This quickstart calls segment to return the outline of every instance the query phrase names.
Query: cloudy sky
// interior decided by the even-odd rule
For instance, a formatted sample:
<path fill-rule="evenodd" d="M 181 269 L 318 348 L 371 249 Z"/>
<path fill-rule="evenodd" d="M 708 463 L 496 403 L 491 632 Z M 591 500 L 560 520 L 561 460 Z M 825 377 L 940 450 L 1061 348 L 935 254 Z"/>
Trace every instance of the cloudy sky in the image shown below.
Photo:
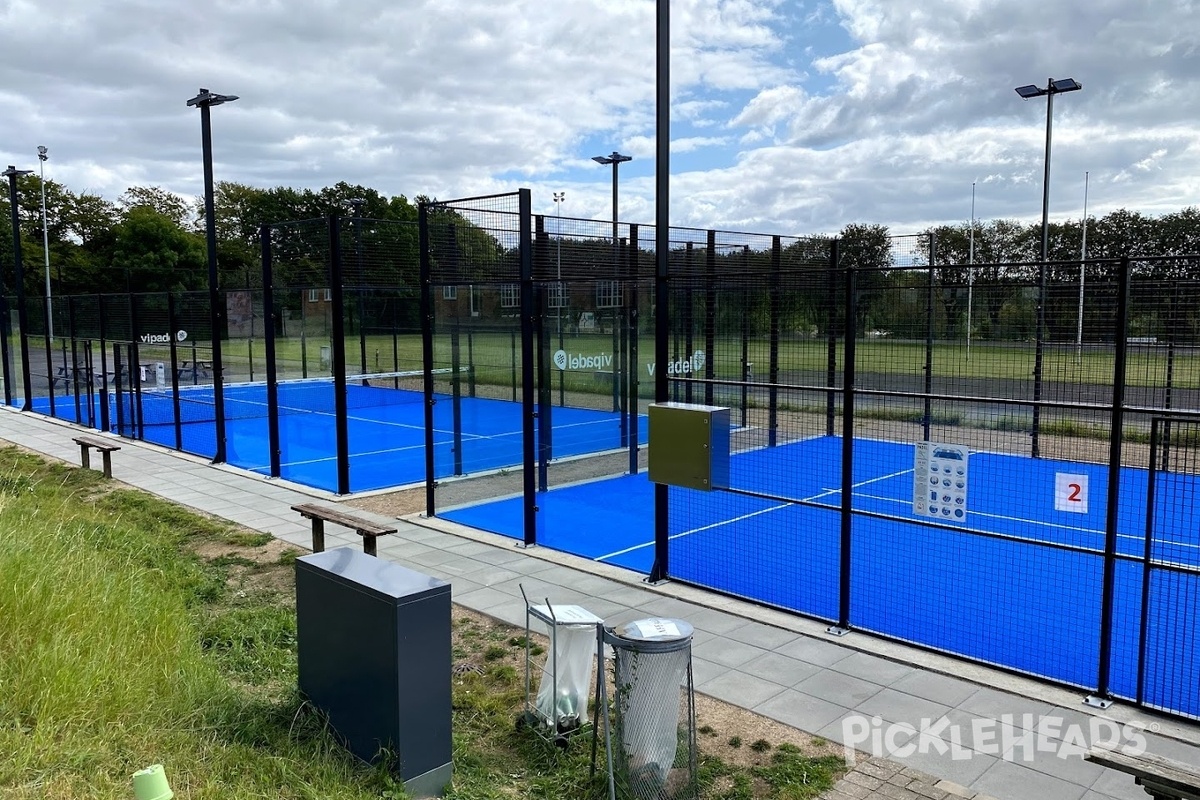
<path fill-rule="evenodd" d="M 654 221 L 655 0 L 19 0 L 0 0 L 0 160 L 36 169 L 36 145 L 50 147 L 46 177 L 114 199 L 129 185 L 158 185 L 191 197 L 202 192 L 199 115 L 184 104 L 201 86 L 242 98 L 212 111 L 217 178 L 253 185 L 319 188 L 342 180 L 371 186 L 388 195 L 455 197 L 530 187 L 536 211 L 554 214 L 553 191 L 566 191 L 562 215 L 606 219 L 611 212 L 611 170 L 590 160 L 615 149 L 634 158 L 621 168 L 621 219 L 632 222 Z M 1013 87 L 1073 76 L 1085 89 L 1055 98 L 1051 218 L 1080 218 L 1089 172 L 1088 211 L 1095 216 L 1122 207 L 1157 215 L 1200 203 L 1200 0 L 672 0 L 671 222 L 679 225 L 794 234 L 832 233 L 851 222 L 884 223 L 900 234 L 970 219 L 973 181 L 978 218 L 1039 218 L 1047 102 L 1020 100 Z"/>

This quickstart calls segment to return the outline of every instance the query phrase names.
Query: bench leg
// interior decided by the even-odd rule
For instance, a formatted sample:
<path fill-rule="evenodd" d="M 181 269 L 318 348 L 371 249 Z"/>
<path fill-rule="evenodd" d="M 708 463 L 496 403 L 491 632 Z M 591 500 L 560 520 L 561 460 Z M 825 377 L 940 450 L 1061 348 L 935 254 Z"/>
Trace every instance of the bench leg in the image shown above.
<path fill-rule="evenodd" d="M 81 464 L 84 469 L 90 469 L 90 445 L 82 444 L 80 445 L 81 457 Z"/>
<path fill-rule="evenodd" d="M 104 477 L 110 479 L 112 478 L 111 461 L 111 452 L 107 451 L 102 452 L 103 473 Z"/>
<path fill-rule="evenodd" d="M 324 539 L 324 520 L 317 518 L 312 518 L 312 549 L 314 553 L 323 552 L 325 548 Z"/>
<path fill-rule="evenodd" d="M 377 546 L 376 544 L 377 536 L 370 534 L 362 534 L 363 538 L 363 549 L 365 554 L 372 556 L 377 556 Z"/>

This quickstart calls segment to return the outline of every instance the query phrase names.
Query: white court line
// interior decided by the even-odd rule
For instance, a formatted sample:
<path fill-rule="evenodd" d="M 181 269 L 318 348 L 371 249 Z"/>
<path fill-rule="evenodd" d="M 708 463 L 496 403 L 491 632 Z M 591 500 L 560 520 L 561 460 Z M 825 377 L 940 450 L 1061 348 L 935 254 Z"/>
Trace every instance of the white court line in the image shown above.
<path fill-rule="evenodd" d="M 1102 536 L 1107 534 L 1106 530 L 1072 526 L 1057 523 L 978 511 L 971 511 L 968 507 L 967 514 L 974 516 L 1058 529 L 1064 531 L 1091 534 Z M 902 499 L 855 493 L 856 497 L 895 503 L 908 506 L 912 504 L 911 498 Z M 1156 544 L 1178 547 L 1191 548 L 1200 550 L 1200 544 L 1168 539 L 1155 539 Z M 1144 543 L 1146 536 L 1124 533 L 1118 533 L 1118 537 Z"/>
<path fill-rule="evenodd" d="M 760 515 L 794 506 L 800 503 L 812 502 L 821 498 L 840 491 L 826 489 L 817 494 L 799 501 L 785 503 L 753 512 L 734 518 L 713 523 L 669 536 L 669 541 L 734 523 Z M 655 544 L 653 540 L 649 542 L 636 545 L 595 558 L 596 561 L 601 561 L 651 546 Z M 857 484 L 852 484 L 852 489 L 913 472 L 912 468 L 885 475 L 863 481 Z"/>

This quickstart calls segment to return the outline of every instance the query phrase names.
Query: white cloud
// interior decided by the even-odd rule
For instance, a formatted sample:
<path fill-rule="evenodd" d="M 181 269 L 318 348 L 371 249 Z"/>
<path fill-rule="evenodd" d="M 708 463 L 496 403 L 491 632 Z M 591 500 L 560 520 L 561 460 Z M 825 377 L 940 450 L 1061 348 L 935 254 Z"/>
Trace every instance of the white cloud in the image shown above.
<path fill-rule="evenodd" d="M 365 183 L 389 194 L 455 196 L 532 186 L 537 208 L 551 208 L 550 191 L 570 189 L 571 213 L 600 219 L 608 213 L 607 175 L 589 157 L 616 148 L 636 158 L 621 171 L 623 217 L 644 222 L 654 219 L 655 3 L 650 0 L 590 0 L 536 4 L 514 0 L 239 0 L 196 5 L 185 0 L 56 0 L 53 14 L 27 0 L 0 2 L 0 158 L 20 166 L 32 160 L 36 144 L 51 146 L 47 177 L 114 197 L 131 184 L 157 184 L 191 196 L 201 191 L 198 119 L 183 103 L 201 86 L 243 98 L 212 111 L 217 178 L 264 186 L 320 187 L 341 180 Z M 1164 212 L 1195 201 L 1200 162 L 1194 127 L 1200 104 L 1200 11 L 1193 0 L 1105 0 L 1061 5 L 1015 0 L 674 0 L 672 7 L 672 153 L 686 155 L 672 177 L 672 219 L 684 224 L 798 233 L 835 231 L 850 222 L 882 222 L 902 231 L 967 218 L 971 181 L 976 181 L 979 216 L 1034 217 L 1039 213 L 1045 102 L 1021 102 L 1011 87 L 1070 75 L 1084 83 L 1084 91 L 1057 98 L 1055 109 L 1052 214 L 1080 214 L 1084 170 L 1093 176 L 1088 210 L 1098 214 L 1120 207 Z"/>

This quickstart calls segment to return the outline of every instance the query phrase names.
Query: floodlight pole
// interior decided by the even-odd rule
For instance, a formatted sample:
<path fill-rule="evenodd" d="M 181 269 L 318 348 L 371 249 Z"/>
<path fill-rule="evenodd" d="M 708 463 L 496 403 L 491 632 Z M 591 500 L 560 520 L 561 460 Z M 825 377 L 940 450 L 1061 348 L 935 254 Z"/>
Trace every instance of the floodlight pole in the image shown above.
<path fill-rule="evenodd" d="M 613 270 L 614 282 L 619 269 L 618 174 L 619 164 L 633 160 L 631 156 L 622 155 L 615 150 L 608 156 L 594 156 L 593 160 L 603 165 L 612 165 L 612 229 L 613 251 Z M 621 383 L 614 368 L 613 381 L 613 411 L 619 411 L 619 399 L 621 391 Z M 617 324 L 614 313 L 614 352 L 617 348 Z"/>
<path fill-rule="evenodd" d="M 1041 254 L 1038 273 L 1038 300 L 1036 316 L 1033 412 L 1031 434 L 1031 455 L 1035 458 L 1040 456 L 1039 438 L 1044 352 L 1048 257 L 1048 214 L 1052 135 L 1053 99 L 1055 94 L 1079 90 L 1083 87 L 1072 78 L 1058 80 L 1049 78 L 1045 90 L 1032 84 L 1015 89 L 1024 100 L 1045 95 L 1047 102 L 1041 231 Z"/>
<path fill-rule="evenodd" d="M 564 294 L 561 275 L 561 205 L 565 200 L 565 191 L 562 192 L 553 192 L 553 198 L 556 208 L 556 280 L 557 284 L 556 291 L 556 317 L 560 350 L 563 346 L 561 318 Z"/>
<path fill-rule="evenodd" d="M 31 408 L 32 402 L 27 335 L 28 328 L 26 314 L 24 290 L 24 279 L 20 239 L 17 182 L 18 177 L 32 173 L 32 170 L 18 170 L 10 164 L 3 175 L 9 179 L 9 193 L 13 241 L 14 279 L 17 306 L 20 350 L 22 363 L 23 404 L 21 410 L 26 411 Z M 7 345 L 9 322 L 6 303 L 0 302 L 0 308 L 6 312 L 0 332 L 0 337 L 4 343 L 4 370 L 6 403 L 10 396 Z"/>
<path fill-rule="evenodd" d="M 201 116 L 202 150 L 209 292 L 215 427 L 215 448 L 213 463 L 222 463 L 226 461 L 225 426 L 220 331 L 223 314 L 220 309 L 219 276 L 217 252 L 210 112 L 212 106 L 237 100 L 238 96 L 213 93 L 202 87 L 197 96 L 187 100 L 187 106 L 199 108 Z"/>
<path fill-rule="evenodd" d="M 41 194 L 41 202 L 45 271 L 45 296 L 47 329 L 49 340 L 53 344 L 54 336 L 52 309 L 50 263 L 48 240 L 48 228 L 44 170 L 44 165 L 48 157 L 48 149 L 40 144 L 37 148 L 39 161 Z"/>

